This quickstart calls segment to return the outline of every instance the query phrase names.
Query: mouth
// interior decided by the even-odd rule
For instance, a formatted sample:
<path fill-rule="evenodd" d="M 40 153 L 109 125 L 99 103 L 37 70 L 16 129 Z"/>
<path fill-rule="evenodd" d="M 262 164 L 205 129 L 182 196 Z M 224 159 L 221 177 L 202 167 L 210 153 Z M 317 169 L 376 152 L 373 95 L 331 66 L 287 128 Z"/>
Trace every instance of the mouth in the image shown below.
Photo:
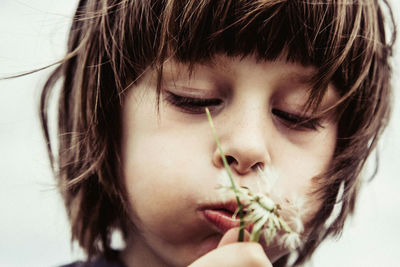
<path fill-rule="evenodd" d="M 223 234 L 232 228 L 239 227 L 240 225 L 240 221 L 239 217 L 233 216 L 237 210 L 238 206 L 235 201 L 231 201 L 231 202 L 211 204 L 203 207 L 200 210 L 201 213 L 207 221 L 209 223 L 219 232 Z M 248 229 L 250 226 L 245 228 Z"/>

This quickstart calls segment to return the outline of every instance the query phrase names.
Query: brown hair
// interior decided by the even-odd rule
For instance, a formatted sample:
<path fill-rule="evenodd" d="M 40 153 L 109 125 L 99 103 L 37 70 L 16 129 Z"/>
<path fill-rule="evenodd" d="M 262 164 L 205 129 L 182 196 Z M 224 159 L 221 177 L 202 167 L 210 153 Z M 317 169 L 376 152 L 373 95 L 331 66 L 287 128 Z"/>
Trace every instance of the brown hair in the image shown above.
<path fill-rule="evenodd" d="M 80 0 L 74 17 L 69 36 L 67 55 L 48 80 L 44 87 L 41 102 L 41 118 L 50 157 L 65 203 L 71 223 L 73 240 L 77 240 L 90 257 L 102 253 L 111 257 L 110 236 L 114 229 L 127 230 L 124 203 L 124 191 L 120 182 L 120 110 L 124 92 L 150 66 L 159 67 L 161 80 L 162 63 L 168 56 L 191 65 L 211 58 L 219 52 L 231 56 L 255 55 L 259 60 L 273 60 L 282 55 L 283 49 L 287 60 L 315 66 L 317 70 L 310 93 L 309 106 L 315 108 L 324 94 L 328 83 L 332 82 L 338 90 L 341 97 L 335 106 L 339 113 L 339 135 L 336 151 L 329 172 L 314 179 L 318 186 L 317 193 L 323 204 L 309 225 L 312 231 L 304 246 L 298 249 L 297 265 L 304 262 L 327 236 L 340 233 L 347 216 L 353 212 L 358 189 L 360 172 L 388 121 L 391 93 L 390 80 L 391 70 L 389 62 L 396 33 L 390 7 L 386 1 L 362 0 L 357 1 L 319 0 L 290 1 L 286 0 L 230 0 L 224 1 L 202 0 L 148 0 L 144 1 L 126 0 Z M 58 152 L 54 151 L 54 141 L 50 143 L 48 113 L 48 107 L 51 94 L 58 80 L 62 80 L 58 101 Z M 325 222 L 332 212 L 341 183 L 344 185 L 340 212 L 331 225 L 325 226 Z M 392 28 L 386 27 L 383 15 L 385 6 Z M 284 256 L 274 266 L 283 266 L 287 264 L 288 256 Z M 388 41 L 386 35 L 388 29 L 392 38 Z"/>

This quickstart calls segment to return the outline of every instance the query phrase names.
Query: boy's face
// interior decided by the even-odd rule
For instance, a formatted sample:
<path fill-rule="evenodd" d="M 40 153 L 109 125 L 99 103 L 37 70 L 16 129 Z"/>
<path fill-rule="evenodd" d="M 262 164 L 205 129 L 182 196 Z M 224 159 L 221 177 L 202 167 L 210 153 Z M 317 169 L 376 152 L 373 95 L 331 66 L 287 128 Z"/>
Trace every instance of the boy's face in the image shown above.
<path fill-rule="evenodd" d="M 311 178 L 325 171 L 332 158 L 336 142 L 337 124 L 327 118 L 303 122 L 303 106 L 307 99 L 307 91 L 310 87 L 307 80 L 315 69 L 281 61 L 267 62 L 248 57 L 243 59 L 218 56 L 209 64 L 196 66 L 191 75 L 185 65 L 170 61 L 164 64 L 162 90 L 160 97 L 159 113 L 157 113 L 156 71 L 148 71 L 126 96 L 123 109 L 123 140 L 122 144 L 124 185 L 126 187 L 130 218 L 136 227 L 130 234 L 127 251 L 135 261 L 155 262 L 174 265 L 186 265 L 217 246 L 226 226 L 205 216 L 205 211 L 215 211 L 219 217 L 225 214 L 219 211 L 223 199 L 216 189 L 219 175 L 223 168 L 211 130 L 204 111 L 205 105 L 210 108 L 222 147 L 231 164 L 236 183 L 258 192 L 259 177 L 256 171 L 258 166 L 264 167 L 274 166 L 280 176 L 273 189 L 280 193 L 283 199 L 290 196 L 305 197 L 307 204 L 307 214 L 302 218 L 306 221 L 319 207 L 319 203 L 307 194 L 314 189 Z M 321 104 L 321 109 L 333 104 L 337 97 L 331 85 Z M 276 247 L 265 249 L 272 262 L 288 251 Z M 300 122 L 296 127 L 294 122 Z"/>

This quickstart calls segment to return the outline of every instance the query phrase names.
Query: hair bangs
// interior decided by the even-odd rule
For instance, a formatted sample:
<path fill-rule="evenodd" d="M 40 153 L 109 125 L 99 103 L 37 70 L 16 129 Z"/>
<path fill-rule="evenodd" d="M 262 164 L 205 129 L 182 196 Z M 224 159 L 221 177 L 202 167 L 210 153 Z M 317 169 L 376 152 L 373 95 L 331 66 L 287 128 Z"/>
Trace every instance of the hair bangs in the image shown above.
<path fill-rule="evenodd" d="M 108 10 L 97 19 L 100 27 L 105 55 L 101 55 L 98 64 L 110 64 L 117 86 L 122 92 L 150 66 L 161 66 L 168 57 L 190 65 L 207 61 L 217 54 L 243 57 L 252 55 L 261 60 L 274 60 L 279 59 L 298 63 L 306 66 L 313 65 L 317 70 L 311 82 L 310 97 L 306 107 L 315 111 L 325 93 L 329 83 L 333 83 L 342 98 L 330 109 L 347 105 L 346 100 L 356 94 L 358 89 L 370 80 L 371 68 L 378 65 L 373 63 L 387 57 L 388 48 L 379 22 L 384 20 L 379 6 L 368 1 L 344 1 L 312 0 L 300 1 L 274 0 L 267 1 L 233 0 L 226 1 L 168 0 L 162 1 L 151 0 L 147 1 L 124 1 L 117 4 L 110 4 L 102 10 Z"/>
<path fill-rule="evenodd" d="M 154 30 L 145 43 L 151 44 L 160 43 L 157 52 L 151 51 L 153 58 L 152 62 L 158 62 L 160 67 L 167 58 L 171 57 L 181 62 L 187 63 L 191 66 L 197 63 L 207 61 L 217 54 L 223 54 L 242 57 L 253 55 L 260 60 L 274 60 L 278 59 L 299 63 L 306 66 L 313 65 L 317 70 L 311 82 L 310 97 L 306 107 L 315 111 L 325 93 L 329 83 L 333 83 L 342 97 L 330 110 L 339 105 L 354 93 L 367 77 L 375 52 L 386 41 L 379 38 L 378 25 L 373 25 L 364 17 L 370 17 L 376 13 L 376 6 L 362 1 L 354 3 L 354 1 L 338 3 L 334 1 L 286 1 L 282 0 L 260 1 L 250 1 L 246 0 L 234 1 L 179 1 L 171 0 L 166 2 L 165 7 L 157 9 L 163 12 L 152 21 L 160 24 L 149 28 Z M 378 21 L 375 17 L 371 21 Z"/>

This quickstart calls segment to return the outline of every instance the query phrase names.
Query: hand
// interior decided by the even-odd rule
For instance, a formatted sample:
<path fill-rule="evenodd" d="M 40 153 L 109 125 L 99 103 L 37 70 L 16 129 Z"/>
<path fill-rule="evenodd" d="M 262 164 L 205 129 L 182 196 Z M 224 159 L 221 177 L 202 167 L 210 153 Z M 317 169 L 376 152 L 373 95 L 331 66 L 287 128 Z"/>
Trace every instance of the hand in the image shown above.
<path fill-rule="evenodd" d="M 249 239 L 249 233 L 245 230 L 245 242 L 241 242 L 237 242 L 239 228 L 234 228 L 226 232 L 220 241 L 218 247 L 193 262 L 189 267 L 214 267 L 226 266 L 237 267 L 241 266 L 268 267 L 272 267 L 271 263 L 267 257 L 261 245 L 255 242 L 247 242 Z"/>

